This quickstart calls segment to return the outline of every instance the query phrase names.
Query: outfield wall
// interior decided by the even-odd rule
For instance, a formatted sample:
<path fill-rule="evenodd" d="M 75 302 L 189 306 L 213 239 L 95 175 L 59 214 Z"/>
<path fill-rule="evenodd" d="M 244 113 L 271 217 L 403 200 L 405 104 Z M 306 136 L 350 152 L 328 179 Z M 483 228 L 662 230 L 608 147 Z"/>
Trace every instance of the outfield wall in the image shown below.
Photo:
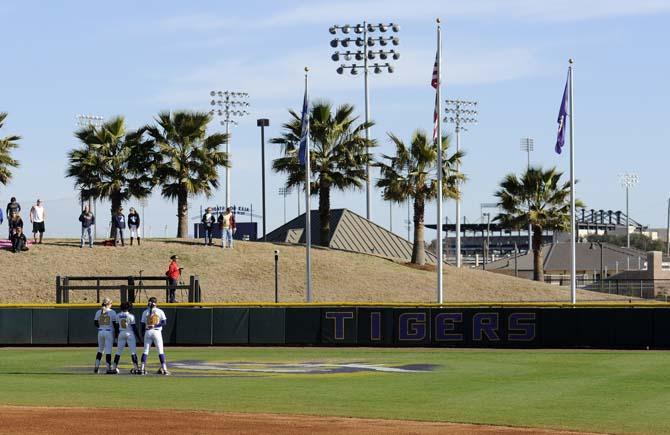
<path fill-rule="evenodd" d="M 303 306 L 228 306 L 224 307 L 162 306 L 169 321 L 163 331 L 164 340 L 171 345 L 273 345 L 479 347 L 524 348 L 670 348 L 670 307 L 550 307 L 528 306 L 511 307 L 365 306 Z M 93 324 L 93 316 L 97 307 L 0 308 L 0 345 L 91 345 L 96 343 L 97 331 Z M 139 320 L 141 310 L 136 308 L 135 313 Z"/>

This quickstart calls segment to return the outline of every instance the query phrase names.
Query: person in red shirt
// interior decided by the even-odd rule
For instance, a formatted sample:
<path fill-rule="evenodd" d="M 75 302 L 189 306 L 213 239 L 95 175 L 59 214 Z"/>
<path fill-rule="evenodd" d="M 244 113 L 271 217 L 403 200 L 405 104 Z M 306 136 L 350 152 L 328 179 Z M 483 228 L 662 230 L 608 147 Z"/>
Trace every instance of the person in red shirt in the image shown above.
<path fill-rule="evenodd" d="M 176 290 L 181 273 L 181 269 L 177 263 L 178 257 L 177 255 L 173 255 L 169 258 L 171 259 L 166 275 L 168 279 L 168 283 L 169 295 L 168 300 L 170 304 L 176 302 L 176 298 L 175 294 Z"/>

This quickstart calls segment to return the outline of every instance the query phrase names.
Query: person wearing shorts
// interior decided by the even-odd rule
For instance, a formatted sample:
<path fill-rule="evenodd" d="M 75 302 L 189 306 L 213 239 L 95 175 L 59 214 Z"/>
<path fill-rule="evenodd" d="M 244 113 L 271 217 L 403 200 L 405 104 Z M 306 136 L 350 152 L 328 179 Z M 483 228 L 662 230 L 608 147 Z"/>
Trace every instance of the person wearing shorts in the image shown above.
<path fill-rule="evenodd" d="M 42 244 L 43 234 L 45 231 L 45 223 L 46 213 L 43 205 L 40 199 L 37 199 L 36 204 L 31 208 L 29 216 L 31 222 L 33 227 L 33 231 L 34 243 Z M 39 232 L 39 241 L 38 243 L 37 235 Z"/>

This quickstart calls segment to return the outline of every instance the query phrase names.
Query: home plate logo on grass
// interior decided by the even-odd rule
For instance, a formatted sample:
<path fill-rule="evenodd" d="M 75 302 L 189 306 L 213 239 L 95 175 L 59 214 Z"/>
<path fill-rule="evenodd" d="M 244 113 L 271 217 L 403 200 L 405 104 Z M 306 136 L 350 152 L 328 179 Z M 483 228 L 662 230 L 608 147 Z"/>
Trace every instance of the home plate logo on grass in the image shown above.
<path fill-rule="evenodd" d="M 209 375 L 220 373 L 276 374 L 329 374 L 371 372 L 396 373 L 416 373 L 432 371 L 437 365 L 425 364 L 416 364 L 395 366 L 360 362 L 347 362 L 343 363 L 327 362 L 281 363 L 239 362 L 179 361 L 170 362 L 171 369 L 194 374 Z"/>

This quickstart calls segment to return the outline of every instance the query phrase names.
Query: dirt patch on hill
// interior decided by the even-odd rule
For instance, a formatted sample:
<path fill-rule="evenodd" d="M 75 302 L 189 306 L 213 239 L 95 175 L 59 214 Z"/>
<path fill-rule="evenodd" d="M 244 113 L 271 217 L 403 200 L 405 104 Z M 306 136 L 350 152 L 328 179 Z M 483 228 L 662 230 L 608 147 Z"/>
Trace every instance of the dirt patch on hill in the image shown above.
<path fill-rule="evenodd" d="M 573 434 L 577 432 L 479 425 L 333 417 L 299 416 L 266 414 L 218 413 L 161 410 L 112 409 L 63 408 L 0 406 L 0 434 L 66 434 L 75 435 L 109 431 L 111 427 L 116 427 L 113 431 L 133 433 L 144 427 L 144 431 L 165 434 L 245 434 L 270 433 L 274 435 L 289 434 L 349 434 L 353 433 L 362 434 L 474 434 Z"/>

